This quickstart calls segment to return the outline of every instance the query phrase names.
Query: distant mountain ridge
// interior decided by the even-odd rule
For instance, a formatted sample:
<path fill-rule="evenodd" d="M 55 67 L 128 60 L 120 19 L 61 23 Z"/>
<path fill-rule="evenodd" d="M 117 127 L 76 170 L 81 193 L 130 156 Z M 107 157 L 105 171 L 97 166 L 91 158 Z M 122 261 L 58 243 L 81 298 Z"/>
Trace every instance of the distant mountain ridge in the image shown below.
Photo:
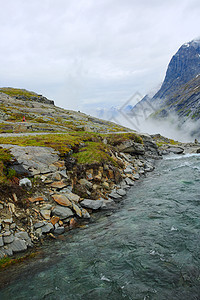
<path fill-rule="evenodd" d="M 167 69 L 166 75 L 161 88 L 157 91 L 153 97 L 146 96 L 132 109 L 133 113 L 138 114 L 145 109 L 149 109 L 148 119 L 165 120 L 175 118 L 179 129 L 184 124 L 193 121 L 193 128 L 190 134 L 199 138 L 200 126 L 200 39 L 197 39 L 182 45 L 171 59 Z"/>

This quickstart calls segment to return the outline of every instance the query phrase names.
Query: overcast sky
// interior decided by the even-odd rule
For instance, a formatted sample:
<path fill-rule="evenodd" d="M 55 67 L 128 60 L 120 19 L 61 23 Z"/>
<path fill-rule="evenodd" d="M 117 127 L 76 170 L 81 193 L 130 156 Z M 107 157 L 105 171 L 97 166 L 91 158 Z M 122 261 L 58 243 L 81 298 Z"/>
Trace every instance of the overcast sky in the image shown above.
<path fill-rule="evenodd" d="M 1 0 L 0 18 L 0 86 L 9 86 L 23 88 L 42 94 L 55 101 L 56 105 L 66 108 L 85 111 L 90 105 L 94 107 L 119 105 L 125 101 L 138 90 L 143 95 L 160 84 L 164 78 L 167 66 L 172 56 L 182 44 L 200 36 L 200 0 L 194 0 L 98 0 Z"/>

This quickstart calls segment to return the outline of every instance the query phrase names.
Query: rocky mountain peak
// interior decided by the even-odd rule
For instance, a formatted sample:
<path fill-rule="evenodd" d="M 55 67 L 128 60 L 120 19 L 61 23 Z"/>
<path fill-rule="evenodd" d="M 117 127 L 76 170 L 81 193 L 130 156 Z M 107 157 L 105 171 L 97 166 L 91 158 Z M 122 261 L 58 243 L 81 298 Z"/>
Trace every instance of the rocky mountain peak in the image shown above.
<path fill-rule="evenodd" d="M 155 94 L 154 98 L 160 98 L 160 99 L 164 98 L 170 94 L 178 88 L 181 85 L 186 83 L 196 76 L 196 75 L 200 74 L 200 39 L 198 40 L 194 40 L 188 43 L 183 44 L 172 58 L 168 66 L 165 78 L 160 90 Z"/>

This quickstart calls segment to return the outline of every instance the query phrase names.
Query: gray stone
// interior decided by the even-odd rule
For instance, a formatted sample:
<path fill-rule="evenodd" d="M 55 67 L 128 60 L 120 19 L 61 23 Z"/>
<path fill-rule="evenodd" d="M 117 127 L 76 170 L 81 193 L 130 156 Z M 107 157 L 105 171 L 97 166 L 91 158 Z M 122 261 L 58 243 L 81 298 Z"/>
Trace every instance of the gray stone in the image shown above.
<path fill-rule="evenodd" d="M 184 148 L 178 147 L 171 147 L 167 149 L 169 150 L 168 151 L 173 153 L 176 154 L 182 154 L 184 152 Z"/>
<path fill-rule="evenodd" d="M 103 204 L 102 209 L 111 209 L 116 208 L 116 206 L 115 202 L 111 199 L 110 198 L 108 199 L 103 199 Z"/>
<path fill-rule="evenodd" d="M 64 233 L 65 231 L 65 230 L 64 226 L 59 226 L 61 227 L 57 227 L 53 232 L 54 234 L 59 235 Z"/>
<path fill-rule="evenodd" d="M 42 227 L 43 226 L 47 224 L 47 222 L 43 221 L 42 222 L 38 222 L 34 224 L 34 228 L 35 230 Z"/>
<path fill-rule="evenodd" d="M 9 243 L 9 247 L 13 252 L 14 253 L 21 252 L 27 250 L 27 246 L 25 240 L 23 240 L 19 238 L 15 237 L 13 242 L 10 245 Z"/>
<path fill-rule="evenodd" d="M 4 246 L 4 243 L 3 238 L 4 237 L 0 236 L 0 247 Z"/>
<path fill-rule="evenodd" d="M 127 185 L 132 186 L 134 185 L 134 181 L 127 177 L 126 179 L 125 177 L 125 181 Z"/>
<path fill-rule="evenodd" d="M 80 203 L 82 207 L 90 208 L 91 209 L 96 210 L 101 208 L 103 204 L 103 200 L 95 200 L 85 199 Z"/>
<path fill-rule="evenodd" d="M 62 207 L 64 206 L 57 205 L 53 210 L 53 212 L 52 210 L 53 215 L 60 217 L 60 219 L 65 219 L 71 216 L 73 216 L 73 213 L 71 209 L 67 207 Z"/>
<path fill-rule="evenodd" d="M 11 256 L 13 255 L 13 253 L 12 249 L 7 246 L 6 246 L 2 248 L 2 251 L 6 254 L 4 255 Z"/>
<path fill-rule="evenodd" d="M 47 223 L 47 224 L 40 228 L 42 233 L 42 234 L 47 233 L 48 233 L 54 229 L 54 227 L 51 223 Z"/>
<path fill-rule="evenodd" d="M 120 152 L 129 153 L 135 154 L 142 155 L 145 153 L 145 150 L 143 145 L 139 143 L 135 143 L 135 142 L 131 140 L 126 140 L 128 141 L 125 141 L 118 146 L 118 148 Z"/>
<path fill-rule="evenodd" d="M 113 198 L 114 199 L 118 199 L 122 197 L 122 196 L 119 195 L 116 191 L 117 190 L 113 190 L 109 195 L 109 197 Z"/>
<path fill-rule="evenodd" d="M 6 231 L 3 235 L 3 240 L 5 244 L 8 244 L 13 242 L 14 238 L 13 234 L 9 231 L 7 233 Z"/>
<path fill-rule="evenodd" d="M 25 240 L 27 246 L 32 247 L 30 246 L 34 246 L 33 245 L 31 241 L 31 238 L 29 236 L 27 232 L 20 231 L 20 232 L 15 233 L 15 237 L 17 237 L 17 238 Z"/>
<path fill-rule="evenodd" d="M 121 196 L 125 196 L 126 195 L 126 191 L 122 189 L 118 189 L 117 188 L 116 193 Z"/>
<path fill-rule="evenodd" d="M 22 186 L 30 188 L 32 187 L 32 185 L 31 181 L 27 178 L 24 178 L 19 181 L 19 186 Z"/>

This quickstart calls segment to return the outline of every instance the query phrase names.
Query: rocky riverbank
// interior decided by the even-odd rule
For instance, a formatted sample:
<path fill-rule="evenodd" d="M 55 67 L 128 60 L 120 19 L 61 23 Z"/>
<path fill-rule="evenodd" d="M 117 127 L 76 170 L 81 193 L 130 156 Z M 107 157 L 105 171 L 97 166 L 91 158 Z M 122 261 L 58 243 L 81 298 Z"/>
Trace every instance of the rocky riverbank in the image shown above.
<path fill-rule="evenodd" d="M 50 147 L 22 146 L 7 144 L 0 145 L 4 149 L 9 149 L 13 157 L 11 164 L 12 169 L 21 176 L 18 182 L 19 191 L 10 193 L 0 204 L 1 221 L 0 246 L 0 257 L 11 256 L 16 253 L 25 251 L 30 247 L 32 247 L 46 237 L 54 239 L 59 235 L 80 225 L 85 220 L 89 220 L 92 213 L 99 210 L 114 209 L 116 201 L 120 201 L 126 194 L 126 190 L 134 185 L 135 181 L 154 169 L 154 160 L 161 157 L 157 146 L 150 136 L 145 134 L 141 135 L 142 143 L 137 143 L 130 139 L 126 139 L 113 148 L 109 155 L 116 164 L 103 163 L 83 164 L 78 164 L 70 154 L 62 160 L 59 152 Z M 107 144 L 109 139 L 105 137 L 102 143 Z"/>

